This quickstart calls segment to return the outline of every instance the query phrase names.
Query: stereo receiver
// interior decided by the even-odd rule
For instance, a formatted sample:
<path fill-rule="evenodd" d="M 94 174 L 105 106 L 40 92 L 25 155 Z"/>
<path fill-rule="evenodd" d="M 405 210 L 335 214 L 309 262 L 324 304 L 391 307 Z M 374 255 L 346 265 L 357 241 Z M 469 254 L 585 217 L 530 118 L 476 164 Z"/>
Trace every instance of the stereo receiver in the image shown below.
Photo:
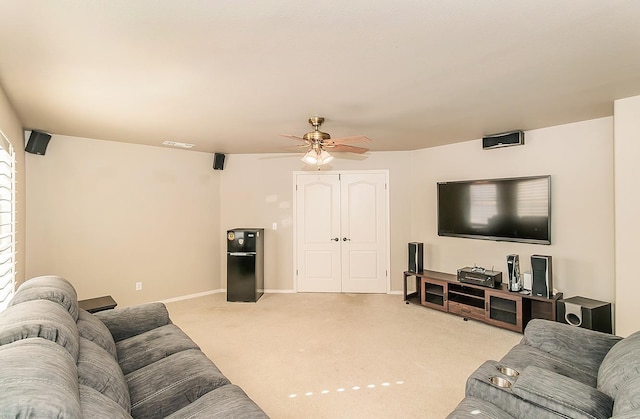
<path fill-rule="evenodd" d="M 496 288 L 500 286 L 502 282 L 502 272 L 490 270 L 479 267 L 465 267 L 457 270 L 457 278 L 459 282 L 468 283 L 492 288 Z"/>

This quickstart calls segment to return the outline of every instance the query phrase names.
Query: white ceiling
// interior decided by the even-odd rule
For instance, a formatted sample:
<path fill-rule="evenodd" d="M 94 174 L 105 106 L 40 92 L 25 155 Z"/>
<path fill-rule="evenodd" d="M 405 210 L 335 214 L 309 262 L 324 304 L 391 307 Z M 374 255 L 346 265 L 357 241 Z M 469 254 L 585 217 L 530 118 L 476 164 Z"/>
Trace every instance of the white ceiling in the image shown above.
<path fill-rule="evenodd" d="M 640 0 L 375 0 L 257 0 L 3 0 L 0 9 L 0 83 L 25 127 L 64 135 L 154 145 L 170 140 L 196 144 L 194 150 L 227 153 L 288 152 L 293 141 L 278 134 L 302 135 L 311 129 L 306 120 L 315 114 L 327 118 L 321 129 L 334 137 L 367 135 L 372 150 L 410 150 L 479 138 L 483 135 L 519 129 L 525 130 L 612 115 L 614 99 L 640 95 Z"/>

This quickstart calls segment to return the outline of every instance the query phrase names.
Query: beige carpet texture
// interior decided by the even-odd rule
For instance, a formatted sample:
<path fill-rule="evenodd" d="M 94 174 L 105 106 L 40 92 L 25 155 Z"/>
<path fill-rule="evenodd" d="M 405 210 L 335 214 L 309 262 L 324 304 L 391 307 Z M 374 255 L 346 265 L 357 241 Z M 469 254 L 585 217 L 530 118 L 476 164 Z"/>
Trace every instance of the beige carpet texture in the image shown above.
<path fill-rule="evenodd" d="M 167 304 L 172 320 L 192 338 L 232 382 L 240 386 L 272 419 L 305 418 L 445 418 L 463 398 L 466 378 L 487 359 L 498 360 L 522 338 L 521 334 L 412 304 L 406 305 L 400 295 L 356 294 L 299 294 L 266 294 L 256 303 L 226 302 L 226 294 L 216 294 Z"/>

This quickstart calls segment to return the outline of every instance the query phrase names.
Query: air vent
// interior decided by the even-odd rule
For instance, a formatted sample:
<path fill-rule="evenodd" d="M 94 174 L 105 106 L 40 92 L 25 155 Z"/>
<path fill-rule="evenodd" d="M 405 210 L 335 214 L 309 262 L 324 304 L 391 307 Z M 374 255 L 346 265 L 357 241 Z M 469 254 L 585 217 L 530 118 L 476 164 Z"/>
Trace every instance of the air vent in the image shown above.
<path fill-rule="evenodd" d="M 162 143 L 163 145 L 175 147 L 180 148 L 190 149 L 190 148 L 194 147 L 194 144 L 185 143 L 181 142 L 171 141 L 167 140 Z"/>

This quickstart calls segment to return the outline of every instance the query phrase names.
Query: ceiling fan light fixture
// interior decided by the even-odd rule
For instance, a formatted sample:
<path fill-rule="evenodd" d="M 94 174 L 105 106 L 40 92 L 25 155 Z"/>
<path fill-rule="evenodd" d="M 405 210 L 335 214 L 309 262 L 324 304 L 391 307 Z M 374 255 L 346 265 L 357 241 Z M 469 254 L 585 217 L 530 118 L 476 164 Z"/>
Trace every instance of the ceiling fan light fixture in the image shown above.
<path fill-rule="evenodd" d="M 306 163 L 309 164 L 313 165 L 318 163 L 318 154 L 314 151 L 316 150 L 309 150 L 302 158 L 301 160 Z"/>
<path fill-rule="evenodd" d="M 330 163 L 334 158 L 333 156 L 329 154 L 326 150 L 322 150 L 322 151 L 318 156 L 318 165 L 322 165 Z"/>

